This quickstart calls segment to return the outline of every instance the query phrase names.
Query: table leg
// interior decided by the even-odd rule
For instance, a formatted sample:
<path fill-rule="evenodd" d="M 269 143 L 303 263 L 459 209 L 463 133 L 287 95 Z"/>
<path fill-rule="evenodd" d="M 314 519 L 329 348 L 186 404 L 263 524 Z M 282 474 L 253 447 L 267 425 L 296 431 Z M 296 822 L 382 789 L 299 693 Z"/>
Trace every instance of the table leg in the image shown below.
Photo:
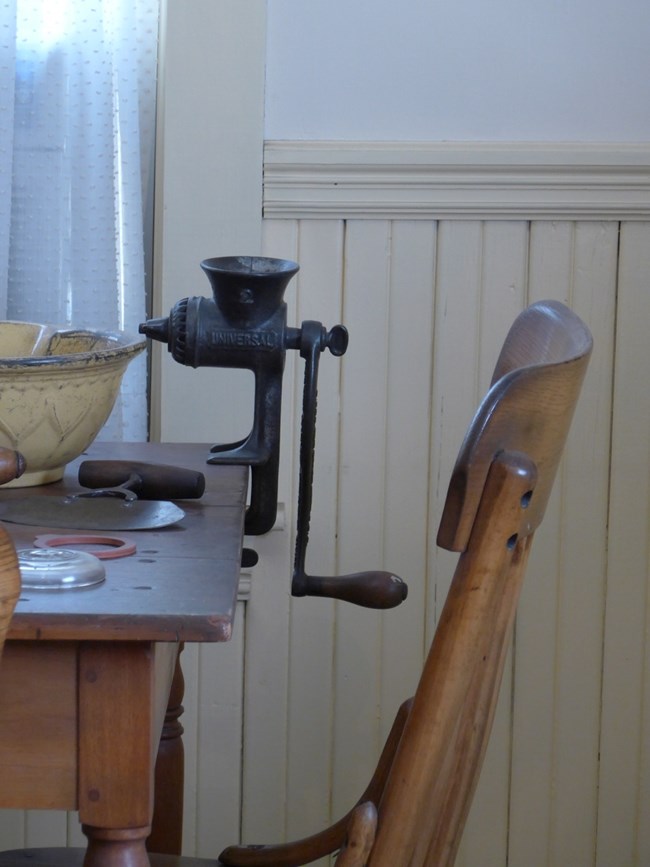
<path fill-rule="evenodd" d="M 144 843 L 149 828 L 122 829 L 120 832 L 88 826 L 84 824 L 82 829 L 88 838 L 88 844 L 84 861 L 84 867 L 151 867 Z"/>
<path fill-rule="evenodd" d="M 176 657 L 176 646 L 143 642 L 85 642 L 79 647 L 79 817 L 89 842 L 84 867 L 149 867 L 145 843 L 150 833 L 153 808 L 154 776 L 155 760 Z"/>
<path fill-rule="evenodd" d="M 184 748 L 182 739 L 183 729 L 180 719 L 183 712 L 184 680 L 180 658 L 183 647 L 181 643 L 177 660 L 159 747 L 155 771 L 155 800 L 151 834 L 147 842 L 147 851 L 167 854 L 180 855 L 182 845 L 184 769 Z"/>

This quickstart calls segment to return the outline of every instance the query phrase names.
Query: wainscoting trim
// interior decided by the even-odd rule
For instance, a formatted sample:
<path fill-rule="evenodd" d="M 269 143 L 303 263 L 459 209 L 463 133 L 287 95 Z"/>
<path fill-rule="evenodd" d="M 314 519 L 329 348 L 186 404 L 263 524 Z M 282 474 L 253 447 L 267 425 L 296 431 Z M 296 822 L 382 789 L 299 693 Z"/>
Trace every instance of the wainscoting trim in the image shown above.
<path fill-rule="evenodd" d="M 650 216 L 650 143 L 629 144 L 537 143 L 470 143 L 291 141 L 266 141 L 265 146 L 264 177 L 264 214 L 265 218 L 454 219 L 594 219 L 647 220 Z"/>

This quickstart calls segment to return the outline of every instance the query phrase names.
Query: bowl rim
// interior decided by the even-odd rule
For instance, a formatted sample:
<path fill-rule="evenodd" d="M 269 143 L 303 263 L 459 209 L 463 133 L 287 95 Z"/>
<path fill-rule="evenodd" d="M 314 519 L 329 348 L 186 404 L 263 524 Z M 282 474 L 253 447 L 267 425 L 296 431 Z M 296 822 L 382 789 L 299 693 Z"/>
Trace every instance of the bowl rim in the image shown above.
<path fill-rule="evenodd" d="M 82 352 L 54 355 L 2 355 L 0 345 L 0 369 L 4 370 L 32 368 L 45 368 L 55 366 L 87 366 L 88 362 L 94 360 L 109 361 L 113 359 L 120 360 L 137 354 L 146 348 L 146 338 L 125 331 L 115 330 L 95 330 L 83 327 L 52 325 L 28 321 L 0 320 L 0 329 L 4 326 L 12 326 L 37 328 L 46 338 L 51 340 L 58 335 L 71 336 L 90 336 L 112 342 L 114 345 L 98 349 L 91 349 Z"/>

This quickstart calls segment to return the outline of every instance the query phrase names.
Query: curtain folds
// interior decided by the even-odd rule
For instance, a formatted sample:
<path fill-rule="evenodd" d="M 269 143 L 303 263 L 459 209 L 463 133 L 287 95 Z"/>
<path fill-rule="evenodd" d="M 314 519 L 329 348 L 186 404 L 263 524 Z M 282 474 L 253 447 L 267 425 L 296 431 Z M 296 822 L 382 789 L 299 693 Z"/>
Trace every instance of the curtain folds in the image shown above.
<path fill-rule="evenodd" d="M 0 189 L 0 317 L 134 332 L 146 316 L 147 285 L 145 239 L 151 239 L 151 184 L 154 146 L 158 16 L 159 0 L 0 0 Z M 142 355 L 128 368 L 119 400 L 100 438 L 132 440 L 147 439 L 146 360 Z"/>

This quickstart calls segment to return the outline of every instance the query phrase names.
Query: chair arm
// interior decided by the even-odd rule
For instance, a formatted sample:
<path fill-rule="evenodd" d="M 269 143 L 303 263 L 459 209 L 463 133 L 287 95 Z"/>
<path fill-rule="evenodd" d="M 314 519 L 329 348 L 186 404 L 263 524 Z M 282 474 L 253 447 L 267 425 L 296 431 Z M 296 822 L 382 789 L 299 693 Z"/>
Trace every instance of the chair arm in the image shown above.
<path fill-rule="evenodd" d="M 271 845 L 232 846 L 225 849 L 219 857 L 219 862 L 226 867 L 300 867 L 341 849 L 345 842 L 347 833 L 356 807 L 366 803 L 379 804 L 411 706 L 412 698 L 400 706 L 370 783 L 354 808 L 332 826 L 320 832 L 293 842 Z"/>

